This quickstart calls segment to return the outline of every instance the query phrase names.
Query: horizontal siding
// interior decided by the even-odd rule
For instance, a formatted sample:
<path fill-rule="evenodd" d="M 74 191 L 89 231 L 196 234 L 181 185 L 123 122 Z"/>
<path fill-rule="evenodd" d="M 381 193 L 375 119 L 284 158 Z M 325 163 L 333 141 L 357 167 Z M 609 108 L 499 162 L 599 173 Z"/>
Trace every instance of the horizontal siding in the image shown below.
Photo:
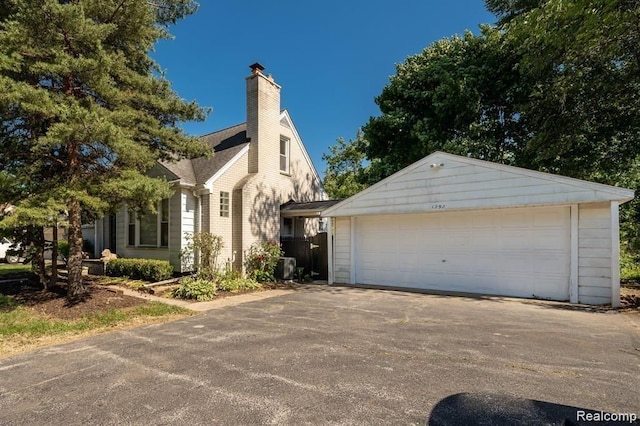
<path fill-rule="evenodd" d="M 580 303 L 595 304 L 606 304 L 611 303 L 611 288 L 612 282 L 611 259 L 611 249 L 610 208 L 608 203 L 579 205 L 578 234 L 578 298 Z"/>
<path fill-rule="evenodd" d="M 581 296 L 579 302 L 584 304 L 593 305 L 606 305 L 611 303 L 611 298 L 610 296 L 606 297 L 586 296 Z"/>
<path fill-rule="evenodd" d="M 579 276 L 579 286 L 596 286 L 610 288 L 611 282 L 611 278 L 605 277 L 581 276 Z"/>
<path fill-rule="evenodd" d="M 611 294 L 611 290 L 608 288 L 601 287 L 583 286 L 581 289 L 581 295 L 584 297 L 594 297 L 610 298 Z"/>
<path fill-rule="evenodd" d="M 610 268 L 610 259 L 608 258 L 609 254 L 608 252 L 604 253 L 599 257 L 579 257 L 579 266 L 586 268 Z"/>
<path fill-rule="evenodd" d="M 417 197 L 396 197 L 388 199 L 383 205 L 382 200 L 374 202 L 358 201 L 358 206 L 352 203 L 329 215 L 334 216 L 358 216 L 378 214 L 418 213 L 434 211 L 451 210 L 466 210 L 531 206 L 562 205 L 580 203 L 591 200 L 592 191 L 580 191 L 572 193 L 543 194 L 535 195 L 508 195 L 483 198 L 483 194 L 476 194 L 473 199 L 450 200 L 427 196 Z"/>
<path fill-rule="evenodd" d="M 453 210 L 520 206 L 582 203 L 615 199 L 615 195 L 593 189 L 586 183 L 560 182 L 552 175 L 546 176 L 529 176 L 514 170 L 497 170 L 492 167 L 466 163 L 446 157 L 434 157 L 434 163 L 443 163 L 442 167 L 432 168 L 430 164 L 425 163 L 394 176 L 360 195 L 354 196 L 331 214 L 337 216 L 357 216 L 375 214 L 416 213 L 430 211 L 435 203 L 439 205 L 438 209 Z"/>
<path fill-rule="evenodd" d="M 346 218 L 337 218 L 335 226 L 335 250 L 334 281 L 337 283 L 348 283 L 350 279 L 350 269 L 351 261 L 350 256 L 351 252 L 350 241 L 350 219 Z"/>
<path fill-rule="evenodd" d="M 116 253 L 121 256 L 124 256 L 124 252 L 126 248 L 127 240 L 127 235 L 126 230 L 127 224 L 127 220 L 125 212 L 125 207 L 121 207 L 116 216 Z"/>

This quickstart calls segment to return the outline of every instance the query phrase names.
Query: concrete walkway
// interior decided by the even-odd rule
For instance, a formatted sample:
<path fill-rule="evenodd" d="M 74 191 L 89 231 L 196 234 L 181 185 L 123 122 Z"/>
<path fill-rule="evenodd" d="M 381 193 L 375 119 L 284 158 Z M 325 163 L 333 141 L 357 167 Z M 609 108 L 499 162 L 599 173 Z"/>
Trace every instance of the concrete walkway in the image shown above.
<path fill-rule="evenodd" d="M 179 299 L 161 297 L 117 286 L 106 286 L 125 295 L 182 307 L 188 309 L 199 312 L 203 312 L 242 304 L 290 294 L 294 290 L 268 290 L 251 293 L 230 296 L 210 301 L 200 302 L 190 301 Z"/>

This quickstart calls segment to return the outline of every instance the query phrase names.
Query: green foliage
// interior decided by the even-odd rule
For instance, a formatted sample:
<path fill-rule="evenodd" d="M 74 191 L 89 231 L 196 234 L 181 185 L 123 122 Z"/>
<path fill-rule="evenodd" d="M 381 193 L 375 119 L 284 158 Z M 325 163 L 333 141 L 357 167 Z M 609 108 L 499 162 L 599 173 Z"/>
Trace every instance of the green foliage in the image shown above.
<path fill-rule="evenodd" d="M 466 34 L 439 40 L 397 66 L 396 72 L 376 99 L 382 115 L 370 119 L 363 129 L 365 143 L 351 143 L 362 148 L 365 154 L 363 161 L 339 143 L 325 160 L 339 164 L 345 158 L 356 158 L 355 176 L 358 183 L 372 184 L 437 150 L 618 186 L 640 189 L 640 146 L 637 142 L 640 132 L 640 53 L 638 49 L 640 36 L 640 3 L 620 1 L 572 0 L 486 0 L 487 7 L 499 18 L 497 26 L 480 26 L 480 35 Z M 640 203 L 633 202 L 621 208 L 621 233 L 624 250 L 640 251 Z M 336 168 L 336 176 L 330 175 L 329 183 L 353 180 L 354 168 Z"/>
<path fill-rule="evenodd" d="M 55 0 L 16 0 L 4 3 L 0 15 L 0 147 L 0 183 L 13 182 L 10 186 L 0 185 L 0 204 L 9 203 L 17 207 L 12 214 L 0 219 L 2 226 L 45 226 L 62 211 L 69 213 L 69 289 L 72 294 L 82 292 L 81 261 L 82 255 L 81 210 L 96 217 L 124 203 L 139 211 L 152 210 L 155 204 L 170 193 L 167 180 L 148 177 L 145 173 L 159 160 L 173 161 L 178 158 L 209 154 L 211 150 L 198 140 L 185 134 L 178 126 L 181 122 L 204 119 L 207 111 L 193 102 L 186 102 L 172 90 L 160 67 L 149 55 L 158 39 L 169 38 L 168 26 L 196 10 L 197 4 L 192 0 L 125 1 L 115 0 L 80 0 L 71 2 Z"/>
<path fill-rule="evenodd" d="M 0 276 L 31 271 L 31 265 L 27 264 L 10 264 L 0 263 Z"/>
<path fill-rule="evenodd" d="M 225 291 L 233 293 L 248 290 L 254 290 L 262 288 L 261 284 L 252 279 L 240 277 L 229 279 L 221 279 L 218 283 L 218 287 L 221 291 Z"/>
<path fill-rule="evenodd" d="M 355 140 L 350 140 L 346 143 L 343 138 L 338 138 L 336 144 L 329 147 L 329 154 L 323 154 L 322 158 L 327 164 L 324 175 L 323 185 L 329 197 L 336 199 L 348 198 L 366 188 L 367 185 L 362 182 L 367 180 L 364 176 L 366 172 L 364 165 L 365 155 L 365 150 L 367 143 L 363 138 L 362 132 L 358 132 Z"/>
<path fill-rule="evenodd" d="M 129 278 L 155 282 L 165 280 L 171 278 L 173 273 L 173 268 L 168 261 L 149 259 L 118 258 L 108 262 L 106 268 L 106 275 L 114 277 L 119 277 L 124 276 Z"/>
<path fill-rule="evenodd" d="M 63 256 L 65 260 L 69 258 L 69 244 L 67 240 L 59 240 L 58 243 L 58 250 L 59 254 Z"/>
<path fill-rule="evenodd" d="M 20 336 L 34 338 L 45 336 L 62 335 L 102 329 L 115 326 L 137 318 L 166 316 L 167 315 L 187 315 L 191 312 L 183 308 L 156 302 L 152 302 L 135 308 L 111 309 L 107 312 L 88 315 L 81 319 L 70 321 L 57 320 L 42 316 L 32 309 L 25 308 L 13 301 L 8 301 L 6 296 L 0 295 L 0 342 L 4 339 L 13 338 Z M 10 306 L 12 309 L 3 309 L 3 306 Z"/>
<path fill-rule="evenodd" d="M 521 113 L 534 129 L 527 147 L 533 158 L 533 167 L 610 184 L 617 184 L 621 175 L 632 169 L 640 153 L 640 145 L 636 142 L 640 131 L 640 67 L 638 42 L 640 31 L 637 23 L 640 18 L 640 2 L 586 0 L 578 1 L 561 0 L 539 2 L 521 10 L 515 10 L 509 23 L 504 25 L 505 46 L 521 55 L 520 74 L 536 82 L 530 89 L 529 100 L 521 105 Z"/>
<path fill-rule="evenodd" d="M 186 246 L 181 250 L 181 260 L 186 270 L 191 270 L 196 269 L 198 277 L 205 280 L 213 280 L 217 275 L 219 270 L 218 263 L 218 258 L 223 246 L 222 237 L 206 232 L 199 233 L 185 233 Z"/>
<path fill-rule="evenodd" d="M 280 244 L 276 242 L 262 242 L 258 243 L 254 243 L 245 254 L 245 266 L 248 276 L 259 282 L 275 281 L 274 275 L 278 260 L 283 254 Z"/>
<path fill-rule="evenodd" d="M 397 71 L 376 101 L 383 115 L 371 118 L 363 129 L 366 141 L 365 151 L 370 164 L 367 171 L 369 183 L 374 183 L 437 150 L 441 150 L 509 164 L 516 164 L 528 133 L 526 123 L 521 120 L 518 104 L 527 98 L 527 81 L 520 76 L 517 65 L 520 58 L 517 53 L 503 47 L 503 33 L 491 27 L 483 26 L 478 37 L 469 32 L 435 42 L 418 54 L 407 58 L 405 63 L 397 65 Z"/>
<path fill-rule="evenodd" d="M 214 299 L 217 293 L 217 286 L 215 281 L 188 277 L 181 280 L 180 287 L 176 288 L 171 294 L 175 297 L 189 299 L 194 299 L 198 301 L 206 301 Z"/>
<path fill-rule="evenodd" d="M 622 280 L 640 282 L 640 255 L 635 256 L 630 254 L 626 252 L 621 252 L 620 261 L 620 270 L 621 268 L 620 277 Z"/>

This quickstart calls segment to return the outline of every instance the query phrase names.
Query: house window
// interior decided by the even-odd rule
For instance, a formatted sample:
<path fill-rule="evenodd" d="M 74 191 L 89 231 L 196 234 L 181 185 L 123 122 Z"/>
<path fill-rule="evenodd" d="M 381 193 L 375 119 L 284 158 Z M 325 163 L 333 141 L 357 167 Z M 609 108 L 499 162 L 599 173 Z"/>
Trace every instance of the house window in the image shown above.
<path fill-rule="evenodd" d="M 220 216 L 223 217 L 229 217 L 230 207 L 230 201 L 229 192 L 221 191 L 220 194 Z"/>
<path fill-rule="evenodd" d="M 139 245 L 144 246 L 158 246 L 158 215 L 156 214 L 146 213 L 148 214 L 141 214 L 139 220 Z"/>
<path fill-rule="evenodd" d="M 289 218 L 285 217 L 283 220 L 281 232 L 281 236 L 288 237 L 292 237 L 294 234 L 294 223 L 293 218 Z"/>
<path fill-rule="evenodd" d="M 163 199 L 157 207 L 157 213 L 154 214 L 150 213 L 136 215 L 134 211 L 128 211 L 128 238 L 127 236 L 128 245 L 133 246 L 156 247 L 168 247 L 169 239 L 169 199 Z"/>
<path fill-rule="evenodd" d="M 168 247 L 169 231 L 169 199 L 164 199 L 161 201 L 160 216 L 161 219 L 160 224 L 160 247 Z"/>
<path fill-rule="evenodd" d="M 136 244 L 136 216 L 134 211 L 130 210 L 127 211 L 128 221 L 128 234 L 127 241 L 129 246 L 135 246 Z"/>
<path fill-rule="evenodd" d="M 284 173 L 289 173 L 290 169 L 290 140 L 284 137 L 280 137 L 280 171 Z"/>

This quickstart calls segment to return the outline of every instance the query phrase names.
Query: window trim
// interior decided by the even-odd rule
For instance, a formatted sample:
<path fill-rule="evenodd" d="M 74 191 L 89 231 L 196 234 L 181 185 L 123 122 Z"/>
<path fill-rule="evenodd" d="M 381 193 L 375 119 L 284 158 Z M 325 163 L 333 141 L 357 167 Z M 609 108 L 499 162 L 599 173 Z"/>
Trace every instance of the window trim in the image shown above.
<path fill-rule="evenodd" d="M 222 217 L 226 218 L 230 217 L 230 193 L 227 191 L 220 191 L 219 196 L 219 216 Z"/>
<path fill-rule="evenodd" d="M 156 206 L 157 212 L 155 213 L 156 219 L 156 228 L 157 232 L 156 239 L 156 244 L 141 244 L 140 239 L 141 224 L 140 219 L 141 216 L 126 206 L 125 211 L 127 223 L 126 232 L 127 248 L 151 248 L 168 249 L 170 244 L 170 231 L 171 215 L 170 199 L 166 199 L 162 199 Z M 163 245 L 163 224 L 166 224 L 166 245 Z M 133 245 L 131 243 L 131 226 L 134 232 Z M 163 214 L 166 210 L 166 221 L 163 220 Z M 135 219 L 133 223 L 131 221 L 132 214 Z"/>
<path fill-rule="evenodd" d="M 294 218 L 290 217 L 284 217 L 282 218 L 281 229 L 281 237 L 294 237 L 295 235 L 295 222 Z M 286 225 L 284 224 L 288 221 L 290 221 L 290 228 L 288 229 L 289 233 L 285 233 L 286 229 Z"/>
<path fill-rule="evenodd" d="M 285 174 L 290 174 L 290 160 L 291 142 L 290 138 L 280 135 L 279 158 L 279 167 L 280 173 Z M 284 158 L 286 166 L 284 170 L 282 167 L 282 162 Z M 285 153 L 282 152 L 283 143 L 284 141 Z"/>

